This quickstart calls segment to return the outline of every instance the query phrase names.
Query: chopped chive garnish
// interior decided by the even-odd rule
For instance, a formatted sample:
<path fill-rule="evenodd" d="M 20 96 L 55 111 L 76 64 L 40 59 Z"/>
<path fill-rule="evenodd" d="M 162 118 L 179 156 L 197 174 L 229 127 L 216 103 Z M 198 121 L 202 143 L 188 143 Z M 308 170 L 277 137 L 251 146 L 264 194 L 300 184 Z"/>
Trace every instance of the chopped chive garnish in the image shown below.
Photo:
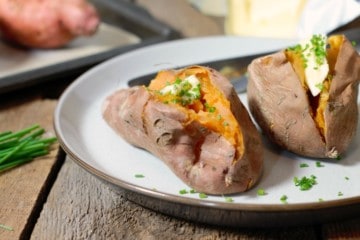
<path fill-rule="evenodd" d="M 311 189 L 313 186 L 313 185 L 317 184 L 316 177 L 313 175 L 312 174 L 309 178 L 305 176 L 300 179 L 298 177 L 294 177 L 293 182 L 294 180 L 295 186 L 299 187 L 301 191 L 303 191 Z"/>
<path fill-rule="evenodd" d="M 179 192 L 179 194 L 184 195 L 182 194 L 186 194 L 189 192 L 185 189 L 181 189 Z"/>
<path fill-rule="evenodd" d="M 259 188 L 257 191 L 257 195 L 259 196 L 263 196 L 267 194 L 266 193 L 264 189 L 263 188 Z"/>
<path fill-rule="evenodd" d="M 138 178 L 143 178 L 146 177 L 142 174 L 135 174 L 135 177 Z"/>
<path fill-rule="evenodd" d="M 0 228 L 10 231 L 13 231 L 13 228 L 9 226 L 2 224 L 0 224 Z"/>
<path fill-rule="evenodd" d="M 199 198 L 204 199 L 208 197 L 205 193 L 199 193 Z"/>
<path fill-rule="evenodd" d="M 306 163 L 301 163 L 300 165 L 300 169 L 301 168 L 309 167 L 310 166 Z"/>
<path fill-rule="evenodd" d="M 349 180 L 349 176 L 348 178 L 346 175 L 345 180 Z"/>
<path fill-rule="evenodd" d="M 343 196 L 343 194 L 340 190 L 338 193 L 338 196 Z"/>
<path fill-rule="evenodd" d="M 234 202 L 233 198 L 225 196 L 224 197 L 225 202 L 231 203 Z"/>
<path fill-rule="evenodd" d="M 280 199 L 281 202 L 283 203 L 287 203 L 287 199 L 288 199 L 287 195 L 282 195 Z"/>
<path fill-rule="evenodd" d="M 197 193 L 196 190 L 192 189 L 190 191 L 191 194 Z"/>
<path fill-rule="evenodd" d="M 316 167 L 324 167 L 324 165 L 319 161 L 316 162 Z"/>
<path fill-rule="evenodd" d="M 318 83 L 314 86 L 317 88 L 321 91 L 325 88 L 324 87 L 323 83 Z M 315 70 L 317 70 L 316 68 Z"/>

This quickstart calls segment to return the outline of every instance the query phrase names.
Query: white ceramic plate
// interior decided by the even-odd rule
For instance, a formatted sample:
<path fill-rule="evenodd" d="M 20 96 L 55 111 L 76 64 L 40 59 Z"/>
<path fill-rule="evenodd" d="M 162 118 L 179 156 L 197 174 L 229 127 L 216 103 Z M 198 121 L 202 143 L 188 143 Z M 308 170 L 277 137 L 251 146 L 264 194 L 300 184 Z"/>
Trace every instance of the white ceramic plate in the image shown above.
<path fill-rule="evenodd" d="M 192 220 L 217 224 L 250 226 L 258 224 L 271 225 L 311 223 L 351 215 L 341 208 L 340 214 L 329 217 L 324 211 L 332 210 L 360 203 L 360 151 L 358 147 L 360 134 L 358 133 L 346 154 L 341 161 L 321 161 L 321 167 L 317 166 L 318 159 L 306 159 L 276 148 L 265 141 L 265 169 L 261 181 L 250 191 L 229 196 L 209 196 L 204 199 L 195 193 L 179 194 L 180 189 L 190 191 L 190 188 L 180 181 L 160 160 L 143 150 L 133 147 L 123 140 L 110 129 L 101 116 L 101 107 L 105 98 L 118 88 L 126 88 L 128 80 L 162 69 L 211 61 L 272 51 L 294 44 L 296 40 L 284 40 L 230 37 L 218 37 L 180 40 L 154 45 L 118 56 L 88 71 L 74 82 L 61 97 L 55 113 L 55 129 L 61 145 L 70 157 L 91 173 L 130 192 L 130 199 L 158 211 Z M 312 176 L 316 176 L 317 184 L 307 191 L 301 191 L 293 182 L 294 177 Z M 261 188 L 267 193 L 260 197 L 256 191 Z M 239 96 L 247 106 L 246 94 Z M 287 196 L 287 204 L 280 200 L 283 195 Z M 299 167 L 302 164 L 308 164 L 306 168 Z M 180 209 L 179 211 L 168 209 L 173 207 Z M 207 219 L 198 216 L 205 213 Z M 324 216 L 313 217 L 318 213 Z M 233 202 L 227 202 L 230 196 Z M 352 207 L 351 212 L 359 208 Z M 306 215 L 298 213 L 306 211 Z M 143 178 L 135 177 L 142 174 Z M 224 218 L 218 217 L 224 214 Z"/>

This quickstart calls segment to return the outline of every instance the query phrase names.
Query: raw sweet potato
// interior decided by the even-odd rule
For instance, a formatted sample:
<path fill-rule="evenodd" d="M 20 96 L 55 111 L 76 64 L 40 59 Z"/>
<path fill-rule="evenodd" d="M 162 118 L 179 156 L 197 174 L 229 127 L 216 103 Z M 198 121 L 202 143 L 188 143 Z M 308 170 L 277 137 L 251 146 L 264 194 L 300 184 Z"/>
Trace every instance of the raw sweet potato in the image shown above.
<path fill-rule="evenodd" d="M 60 47 L 66 44 L 77 36 L 86 35 L 90 35 L 96 32 L 99 21 L 99 17 L 95 8 L 85 0 L 0 0 L 0 34 L 9 41 L 14 42 L 27 47 L 44 48 L 51 48 Z"/>
<path fill-rule="evenodd" d="M 304 73 L 307 68 L 312 68 L 317 71 L 319 66 L 310 66 L 305 51 L 300 45 L 254 60 L 248 67 L 249 74 L 248 93 L 249 108 L 256 121 L 269 138 L 273 142 L 290 151 L 303 156 L 322 158 L 336 158 L 346 151 L 356 132 L 358 117 L 358 87 L 360 75 L 360 56 L 349 40 L 343 35 L 335 35 L 328 38 L 325 35 L 325 43 L 316 36 L 313 41 L 319 40 L 319 44 L 327 44 L 323 52 L 319 49 L 315 50 L 317 64 L 322 64 L 326 59 L 328 70 L 322 83 L 315 84 L 313 90 L 317 95 L 312 94 L 307 78 L 314 77 Z"/>
<path fill-rule="evenodd" d="M 263 164 L 263 152 L 260 136 L 251 119 L 246 109 L 240 101 L 230 82 L 216 71 L 209 68 L 198 66 L 192 66 L 185 69 L 161 71 L 148 87 L 140 86 L 118 90 L 105 100 L 103 112 L 103 117 L 107 122 L 117 133 L 131 144 L 147 150 L 164 161 L 174 173 L 188 185 L 198 191 L 210 194 L 226 194 L 246 191 L 256 183 L 261 175 Z"/>

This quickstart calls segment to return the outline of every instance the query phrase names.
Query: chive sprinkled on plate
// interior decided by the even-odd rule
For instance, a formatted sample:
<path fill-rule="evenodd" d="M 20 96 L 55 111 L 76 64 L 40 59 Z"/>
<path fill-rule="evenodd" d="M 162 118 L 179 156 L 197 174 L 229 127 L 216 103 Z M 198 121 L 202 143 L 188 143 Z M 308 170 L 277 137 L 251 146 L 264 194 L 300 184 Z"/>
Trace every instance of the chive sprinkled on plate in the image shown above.
<path fill-rule="evenodd" d="M 311 177 L 307 177 L 305 176 L 299 179 L 298 177 L 294 177 L 293 182 L 294 180 L 295 186 L 299 187 L 301 191 L 303 191 L 311 189 L 313 186 L 313 185 L 317 184 L 316 177 L 313 175 L 309 176 Z"/>
<path fill-rule="evenodd" d="M 263 196 L 267 194 L 266 193 L 264 189 L 263 188 L 259 188 L 257 191 L 257 195 L 259 196 Z"/>
<path fill-rule="evenodd" d="M 319 161 L 316 162 L 316 167 L 325 167 L 325 165 L 324 165 Z"/>
<path fill-rule="evenodd" d="M 2 224 L 0 224 L 0 228 L 4 229 L 8 231 L 13 231 L 13 228 L 9 226 Z"/>
<path fill-rule="evenodd" d="M 146 177 L 142 174 L 135 174 L 135 178 L 143 178 Z"/>
<path fill-rule="evenodd" d="M 234 202 L 234 201 L 232 197 L 224 196 L 225 203 L 226 202 L 230 203 Z"/>
<path fill-rule="evenodd" d="M 197 191 L 193 189 L 191 189 L 190 192 L 192 194 L 197 193 Z"/>
<path fill-rule="evenodd" d="M 283 195 L 280 197 L 280 201 L 283 203 L 287 203 L 287 199 L 288 199 L 287 195 Z"/>
<path fill-rule="evenodd" d="M 179 194 L 183 195 L 188 193 L 189 192 L 185 189 L 181 189 L 179 192 Z"/>
<path fill-rule="evenodd" d="M 199 198 L 204 199 L 208 197 L 205 193 L 199 193 Z"/>
<path fill-rule="evenodd" d="M 300 163 L 300 168 L 305 168 L 310 166 L 306 163 Z"/>

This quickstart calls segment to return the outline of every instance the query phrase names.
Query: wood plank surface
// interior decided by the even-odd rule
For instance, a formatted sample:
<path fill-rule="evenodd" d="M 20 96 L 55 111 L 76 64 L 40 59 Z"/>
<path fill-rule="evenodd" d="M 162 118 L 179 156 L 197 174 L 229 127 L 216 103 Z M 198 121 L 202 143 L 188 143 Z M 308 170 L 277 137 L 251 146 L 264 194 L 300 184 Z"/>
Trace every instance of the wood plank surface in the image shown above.
<path fill-rule="evenodd" d="M 0 227 L 0 239 L 17 239 L 25 237 L 30 233 L 34 224 L 32 220 L 41 209 L 41 202 L 46 195 L 46 184 L 55 162 L 57 152 L 58 148 L 56 143 L 49 155 L 37 159 L 29 163 L 4 172 L 0 173 L 0 224 L 11 227 L 12 231 Z M 14 99 L 11 101 L 2 101 L 0 109 L 0 131 L 10 130 L 16 131 L 36 123 L 45 128 L 50 134 L 54 135 L 52 125 L 53 117 L 53 112 L 57 102 L 56 100 L 43 100 L 37 97 L 32 98 Z"/>
<path fill-rule="evenodd" d="M 34 229 L 31 239 L 36 240 L 89 239 L 152 239 L 156 240 L 167 239 L 295 239 L 317 239 L 316 232 L 313 227 L 308 227 L 284 229 L 231 229 L 187 222 L 146 209 L 136 204 L 126 200 L 123 193 L 95 177 L 80 167 L 70 159 L 67 159 L 60 172 Z"/>

